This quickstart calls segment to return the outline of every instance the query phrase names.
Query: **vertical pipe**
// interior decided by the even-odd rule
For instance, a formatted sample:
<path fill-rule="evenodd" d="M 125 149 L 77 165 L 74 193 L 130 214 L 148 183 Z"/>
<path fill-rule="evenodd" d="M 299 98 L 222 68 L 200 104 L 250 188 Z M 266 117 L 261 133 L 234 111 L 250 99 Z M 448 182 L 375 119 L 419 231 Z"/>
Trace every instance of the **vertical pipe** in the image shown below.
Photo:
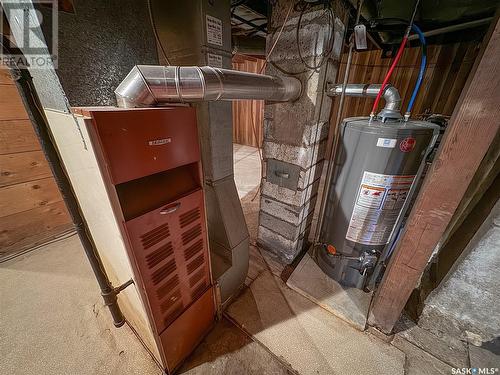
<path fill-rule="evenodd" d="M 330 187 L 328 182 L 330 181 L 334 170 L 334 167 L 337 151 L 340 135 L 340 124 L 345 98 L 345 87 L 346 89 L 351 66 L 354 44 L 352 37 L 349 46 L 348 58 L 346 64 L 346 68 L 343 81 L 343 87 L 341 95 L 335 123 L 336 127 L 327 159 L 328 163 L 327 173 L 322 194 L 322 198 L 320 207 L 320 211 L 318 216 L 318 220 L 315 232 L 314 243 L 317 243 L 319 240 L 324 214 L 326 207 L 326 202 L 329 192 Z M 361 16 L 361 10 L 364 0 L 359 0 L 357 9 L 356 24 L 358 24 Z"/>
<path fill-rule="evenodd" d="M 55 180 L 60 191 L 77 232 L 101 291 L 102 297 L 112 316 L 115 327 L 121 327 L 125 323 L 125 319 L 121 311 L 117 301 L 117 294 L 124 288 L 133 282 L 129 281 L 122 286 L 114 289 L 105 271 L 101 260 L 97 252 L 95 244 L 89 234 L 88 227 L 82 215 L 75 195 L 68 177 L 64 169 L 59 155 L 54 145 L 50 131 L 44 114 L 41 109 L 41 104 L 37 96 L 32 82 L 32 78 L 27 70 L 23 69 L 18 69 L 19 77 L 16 81 L 17 86 L 20 91 L 21 95 L 35 132 L 38 138 Z"/>

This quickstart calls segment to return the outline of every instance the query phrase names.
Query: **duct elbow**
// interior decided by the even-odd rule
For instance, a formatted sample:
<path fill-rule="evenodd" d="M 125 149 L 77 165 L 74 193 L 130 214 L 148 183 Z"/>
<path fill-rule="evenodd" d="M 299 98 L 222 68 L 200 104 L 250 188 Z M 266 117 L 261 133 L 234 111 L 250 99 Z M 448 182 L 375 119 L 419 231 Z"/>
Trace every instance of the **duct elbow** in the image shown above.
<path fill-rule="evenodd" d="M 385 104 L 384 108 L 377 115 L 383 119 L 387 118 L 392 119 L 398 119 L 402 118 L 400 111 L 401 107 L 401 101 L 402 103 L 401 97 L 398 90 L 393 85 L 387 84 L 384 89 L 382 97 L 384 98 Z"/>
<path fill-rule="evenodd" d="M 385 105 L 384 109 L 400 112 L 401 106 L 401 98 L 399 92 L 394 86 L 390 85 L 386 85 L 386 87 L 383 94 L 383 97 L 385 101 Z"/>
<path fill-rule="evenodd" d="M 126 77 L 115 90 L 115 95 L 118 107 L 126 108 L 143 107 L 152 106 L 156 104 L 156 100 L 151 91 L 143 75 L 139 66 L 134 66 L 133 68 Z"/>

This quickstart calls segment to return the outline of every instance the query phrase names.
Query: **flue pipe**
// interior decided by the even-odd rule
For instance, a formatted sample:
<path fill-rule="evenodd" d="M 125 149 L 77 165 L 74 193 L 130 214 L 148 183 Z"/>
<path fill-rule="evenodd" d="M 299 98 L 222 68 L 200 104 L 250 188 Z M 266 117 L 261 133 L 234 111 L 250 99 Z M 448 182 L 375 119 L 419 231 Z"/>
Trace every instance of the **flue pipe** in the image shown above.
<path fill-rule="evenodd" d="M 398 119 L 402 118 L 400 111 L 401 107 L 401 98 L 398 90 L 394 86 L 387 84 L 382 95 L 385 102 L 385 107 L 379 112 L 378 117 L 385 118 Z M 381 84 L 347 84 L 345 87 L 345 96 L 364 97 L 376 97 L 381 87 Z M 343 84 L 336 84 L 329 87 L 327 92 L 329 96 L 341 96 L 343 89 Z"/>
<path fill-rule="evenodd" d="M 301 84 L 298 79 L 291 77 L 276 77 L 232 70 L 209 67 L 210 66 L 198 67 L 162 66 L 136 65 L 115 91 L 118 107 L 147 107 L 165 103 L 194 102 L 224 100 L 237 100 L 248 99 L 281 102 L 293 101 L 300 96 Z"/>

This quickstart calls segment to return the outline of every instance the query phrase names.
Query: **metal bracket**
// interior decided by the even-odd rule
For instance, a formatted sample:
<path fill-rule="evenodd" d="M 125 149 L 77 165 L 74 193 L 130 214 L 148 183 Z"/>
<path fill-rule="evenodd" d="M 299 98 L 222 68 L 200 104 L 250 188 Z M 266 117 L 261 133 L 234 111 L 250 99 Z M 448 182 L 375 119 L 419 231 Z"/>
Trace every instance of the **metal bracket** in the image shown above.
<path fill-rule="evenodd" d="M 267 181 L 282 187 L 295 191 L 297 191 L 300 174 L 300 166 L 282 161 L 274 159 L 267 159 Z"/>

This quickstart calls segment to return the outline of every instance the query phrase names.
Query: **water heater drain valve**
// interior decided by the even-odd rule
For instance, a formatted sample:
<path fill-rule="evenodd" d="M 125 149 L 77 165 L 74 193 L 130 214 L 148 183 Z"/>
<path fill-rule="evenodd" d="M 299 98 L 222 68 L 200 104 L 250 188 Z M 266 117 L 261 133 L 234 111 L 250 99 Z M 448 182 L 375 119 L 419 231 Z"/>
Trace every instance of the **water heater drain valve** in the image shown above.
<path fill-rule="evenodd" d="M 326 253 L 331 257 L 342 259 L 358 261 L 360 263 L 359 267 L 359 271 L 362 275 L 368 270 L 372 269 L 376 265 L 378 258 L 378 252 L 374 249 L 365 251 L 359 256 L 351 256 L 342 254 L 337 252 L 335 246 L 328 244 L 321 244 Z"/>

